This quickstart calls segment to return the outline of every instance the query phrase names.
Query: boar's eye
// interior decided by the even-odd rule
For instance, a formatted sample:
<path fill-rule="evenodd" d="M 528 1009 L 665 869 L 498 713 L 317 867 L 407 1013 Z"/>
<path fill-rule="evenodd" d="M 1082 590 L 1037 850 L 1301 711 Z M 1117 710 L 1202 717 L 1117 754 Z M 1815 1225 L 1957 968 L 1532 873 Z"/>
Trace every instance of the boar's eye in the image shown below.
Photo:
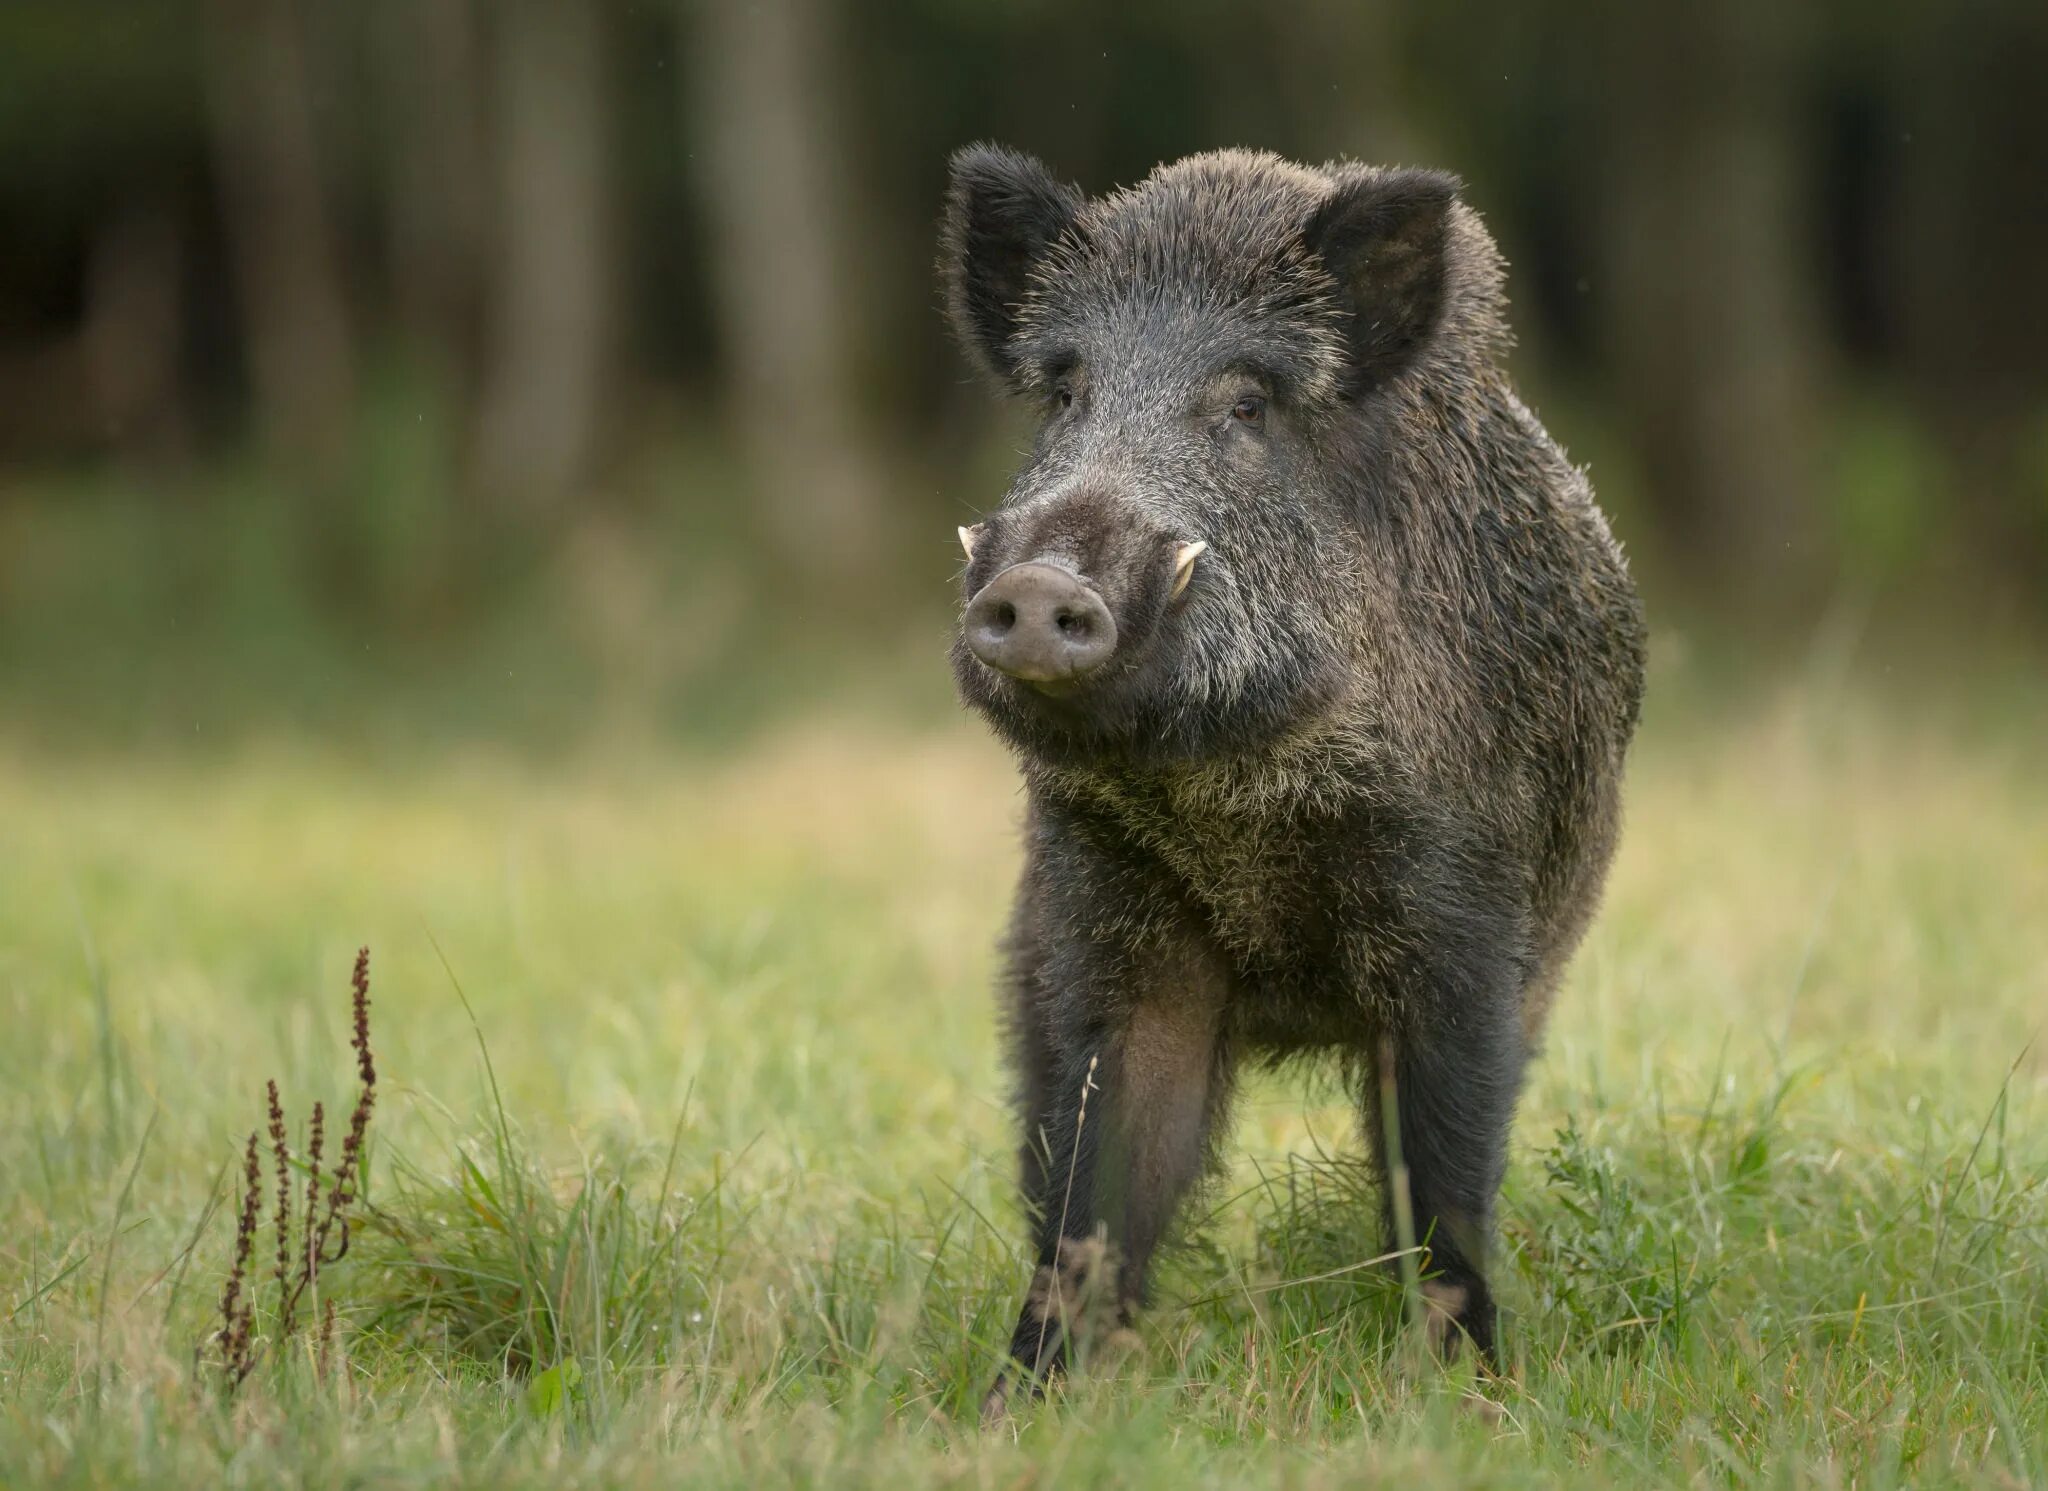
<path fill-rule="evenodd" d="M 1246 395 L 1237 401 L 1231 411 L 1234 419 L 1243 424 L 1254 427 L 1262 426 L 1267 402 L 1263 396 L 1255 395 Z"/>
<path fill-rule="evenodd" d="M 1062 384 L 1056 389 L 1055 398 L 1058 407 L 1063 411 L 1071 409 L 1074 401 L 1073 391 L 1070 385 Z"/>

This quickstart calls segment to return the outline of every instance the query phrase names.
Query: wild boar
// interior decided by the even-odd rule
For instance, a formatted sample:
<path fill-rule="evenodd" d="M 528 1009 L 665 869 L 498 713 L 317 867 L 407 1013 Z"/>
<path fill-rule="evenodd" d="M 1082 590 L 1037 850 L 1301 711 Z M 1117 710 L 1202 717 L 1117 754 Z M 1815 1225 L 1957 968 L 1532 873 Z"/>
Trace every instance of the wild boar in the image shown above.
<path fill-rule="evenodd" d="M 1342 163 L 1315 168 L 1234 149 L 1163 165 L 1140 184 L 1091 201 L 1026 156 L 978 145 L 953 158 L 940 265 L 951 324 L 977 362 L 1036 412 L 1036 439 L 1006 498 L 971 529 L 953 664 L 961 697 L 1014 749 L 1026 785 L 1025 862 L 1007 937 L 1004 994 L 1023 1130 L 1021 1171 L 1038 1269 L 985 1414 L 1000 1414 L 1019 1371 L 1032 1384 L 1067 1360 L 1075 1301 L 1094 1279 L 1126 1322 L 1144 1299 L 1148 1266 L 1182 1199 L 1211 1166 L 1240 1065 L 1328 1052 L 1357 1091 L 1366 1139 L 1385 1170 L 1390 1139 L 1404 1163 L 1433 1336 L 1493 1358 L 1497 1320 L 1486 1255 L 1517 1095 L 1552 992 L 1594 909 L 1616 838 L 1620 781 L 1642 691 L 1644 630 L 1636 589 L 1588 483 L 1510 387 L 1501 256 L 1452 175 Z"/>

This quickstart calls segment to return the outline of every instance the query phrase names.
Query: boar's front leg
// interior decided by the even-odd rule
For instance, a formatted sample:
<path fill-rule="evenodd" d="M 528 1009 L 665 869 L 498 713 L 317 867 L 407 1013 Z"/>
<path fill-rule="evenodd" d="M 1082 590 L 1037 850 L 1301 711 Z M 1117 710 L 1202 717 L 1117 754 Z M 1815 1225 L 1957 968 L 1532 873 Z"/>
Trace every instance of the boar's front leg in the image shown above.
<path fill-rule="evenodd" d="M 1222 972 L 1190 936 L 1110 952 L 1064 948 L 1018 971 L 1014 1037 L 1024 1078 L 1023 1198 L 1032 1223 L 1037 1266 L 1010 1345 L 1010 1360 L 981 1405 L 985 1423 L 1001 1417 L 1018 1380 L 1032 1390 L 1068 1363 L 1076 1335 L 1092 1325 L 1127 1326 L 1144 1299 L 1149 1263 L 1183 1196 L 1205 1168 L 1230 1085 L 1230 1063 L 1221 1032 L 1225 984 Z"/>

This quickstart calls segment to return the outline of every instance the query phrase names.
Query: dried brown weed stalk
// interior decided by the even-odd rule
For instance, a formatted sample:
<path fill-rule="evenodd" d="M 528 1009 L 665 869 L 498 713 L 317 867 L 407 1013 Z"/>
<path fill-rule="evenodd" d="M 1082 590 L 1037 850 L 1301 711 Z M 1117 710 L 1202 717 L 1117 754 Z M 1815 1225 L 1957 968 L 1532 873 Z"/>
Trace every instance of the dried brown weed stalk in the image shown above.
<path fill-rule="evenodd" d="M 304 1159 L 306 1186 L 295 1236 L 292 1170 L 294 1161 L 280 1091 L 274 1078 L 266 1084 L 268 1132 L 276 1187 L 273 1208 L 275 1259 L 271 1272 L 276 1306 L 270 1345 L 288 1342 L 298 1328 L 300 1305 L 310 1290 L 317 1296 L 320 1274 L 346 1256 L 377 1081 L 370 1039 L 369 951 L 366 947 L 357 953 L 352 979 L 352 1036 L 360 1088 L 332 1175 L 323 1176 L 326 1113 L 318 1101 L 310 1109 Z M 219 1326 L 211 1337 L 228 1390 L 232 1393 L 253 1371 L 261 1352 L 253 1331 L 258 1280 L 250 1274 L 261 1217 L 263 1178 L 259 1133 L 251 1132 L 247 1140 L 233 1261 L 222 1291 Z M 334 1309 L 332 1298 L 324 1300 L 317 1328 L 316 1362 L 324 1376 L 333 1345 Z"/>

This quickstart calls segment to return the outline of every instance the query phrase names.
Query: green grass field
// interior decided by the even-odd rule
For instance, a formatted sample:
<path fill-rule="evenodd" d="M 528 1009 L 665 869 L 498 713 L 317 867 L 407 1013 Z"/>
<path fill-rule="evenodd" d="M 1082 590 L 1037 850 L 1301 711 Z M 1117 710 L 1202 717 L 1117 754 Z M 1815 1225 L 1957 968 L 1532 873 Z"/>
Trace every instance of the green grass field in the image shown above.
<path fill-rule="evenodd" d="M 1347 1267 L 1374 1250 L 1374 1207 L 1341 1091 L 1266 1079 L 1242 1103 L 1232 1161 L 1166 1272 L 1140 1355 L 1095 1369 L 994 1436 L 973 1421 L 1024 1280 L 988 985 L 1019 804 L 1007 762 L 971 724 L 914 729 L 836 713 L 791 721 L 712 754 L 613 742 L 537 759 L 469 748 L 350 750 L 287 736 L 138 756 L 7 744 L 0 763 L 0 1485 L 1092 1485 L 1611 1484 L 2036 1486 L 2048 1481 L 2048 794 L 2039 710 L 1986 728 L 1798 685 L 1740 708 L 1654 709 L 1632 772 L 1629 824 L 1604 911 L 1574 969 L 1522 1109 L 1499 1264 L 1510 1375 L 1485 1385 L 1414 1359 L 1395 1282 Z M 348 969 L 358 943 L 372 947 L 379 1088 L 364 1229 L 320 1283 L 340 1321 L 328 1360 L 257 1313 L 258 1367 L 231 1400 L 205 1352 L 232 1243 L 240 1151 L 274 1075 L 292 1115 L 350 1104 Z"/>

